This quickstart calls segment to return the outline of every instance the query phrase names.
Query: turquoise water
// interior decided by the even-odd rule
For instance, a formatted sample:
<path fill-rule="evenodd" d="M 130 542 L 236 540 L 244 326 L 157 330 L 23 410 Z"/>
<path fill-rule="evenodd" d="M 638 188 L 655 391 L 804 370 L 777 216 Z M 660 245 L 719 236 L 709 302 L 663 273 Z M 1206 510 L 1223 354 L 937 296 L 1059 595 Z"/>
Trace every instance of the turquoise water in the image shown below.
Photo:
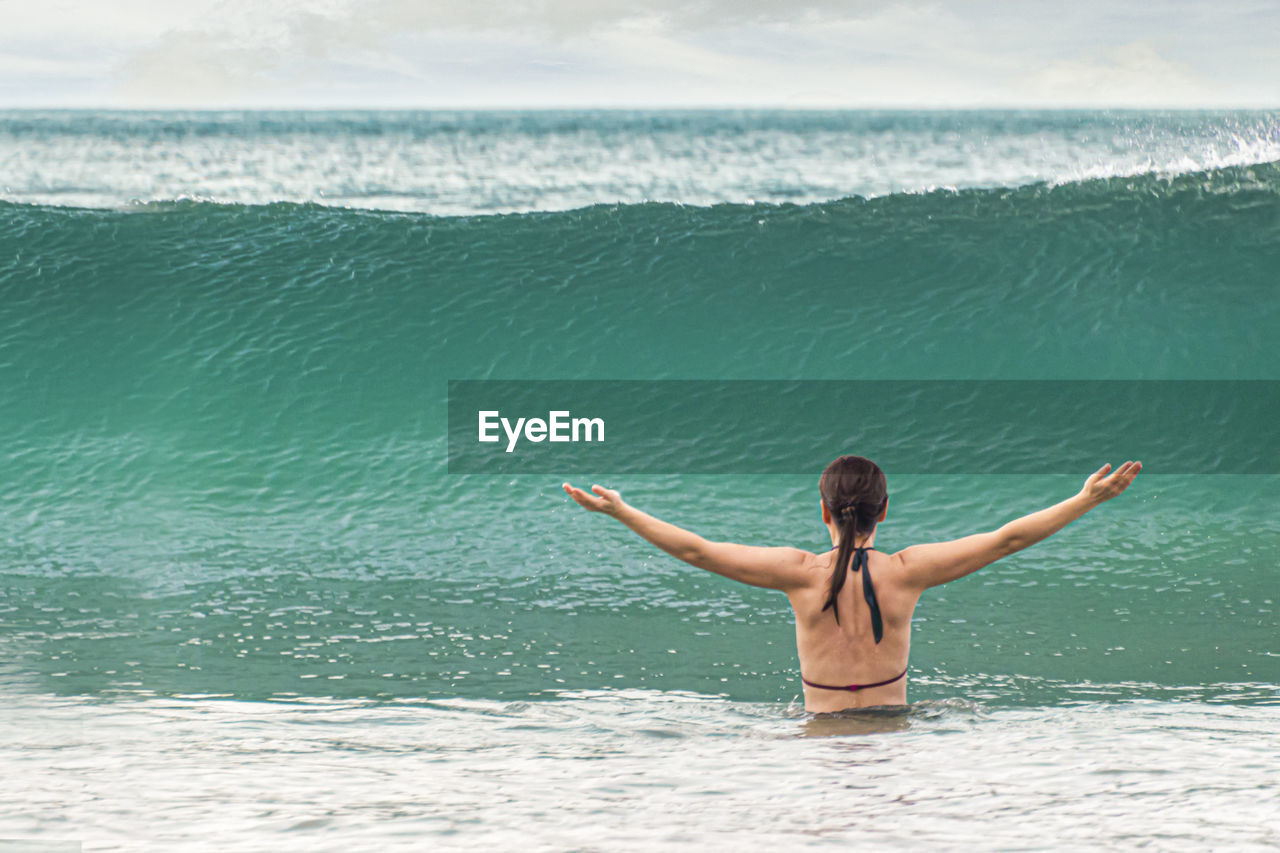
<path fill-rule="evenodd" d="M 802 714 L 791 617 L 784 597 L 696 572 L 565 501 L 562 479 L 619 486 L 634 504 L 715 538 L 825 548 L 812 475 L 716 474 L 457 475 L 446 469 L 446 382 L 455 379 L 1279 379 L 1280 173 L 1276 114 L 581 114 L 567 116 L 0 114 L 0 257 L 0 689 L 4 697 L 0 837 L 77 840 L 92 848 L 348 849 L 522 843 L 538 849 L 639 849 L 739 843 L 1042 846 L 1046 825 L 1066 844 L 1276 844 L 1264 810 L 1275 802 L 1280 660 L 1275 583 L 1280 543 L 1276 476 L 1165 474 L 1148 462 L 1131 491 L 1039 546 L 924 597 L 916 614 L 908 715 L 828 722 Z M 878 540 L 885 549 L 984 530 L 1074 493 L 1089 470 L 1035 475 L 888 473 L 892 506 Z M 1229 410 L 1168 428 L 1230 438 Z M 376 175 L 417 193 L 379 210 Z M 337 207 L 324 182 L 344 186 L 359 208 Z M 725 421 L 721 451 L 732 453 L 735 422 Z M 133 152 L 115 172 L 101 152 Z M 316 152 L 352 152 L 335 166 Z"/>

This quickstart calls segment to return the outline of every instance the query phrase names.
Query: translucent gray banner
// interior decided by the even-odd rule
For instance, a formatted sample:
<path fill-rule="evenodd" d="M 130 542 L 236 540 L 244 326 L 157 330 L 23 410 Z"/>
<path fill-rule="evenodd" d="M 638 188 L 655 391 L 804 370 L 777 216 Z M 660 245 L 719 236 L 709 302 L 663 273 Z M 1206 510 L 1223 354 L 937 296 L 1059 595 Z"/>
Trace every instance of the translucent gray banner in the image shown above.
<path fill-rule="evenodd" d="M 526 473 L 817 473 L 837 454 L 854 453 L 872 458 L 888 471 L 901 474 L 1037 474 L 1089 472 L 1105 461 L 1141 459 L 1150 473 L 1207 474 L 1274 474 L 1280 471 L 1280 442 L 1275 424 L 1280 410 L 1280 382 L 1259 380 L 1082 381 L 950 380 L 749 381 L 454 380 L 448 386 L 448 468 L 451 473 L 509 474 Z"/>

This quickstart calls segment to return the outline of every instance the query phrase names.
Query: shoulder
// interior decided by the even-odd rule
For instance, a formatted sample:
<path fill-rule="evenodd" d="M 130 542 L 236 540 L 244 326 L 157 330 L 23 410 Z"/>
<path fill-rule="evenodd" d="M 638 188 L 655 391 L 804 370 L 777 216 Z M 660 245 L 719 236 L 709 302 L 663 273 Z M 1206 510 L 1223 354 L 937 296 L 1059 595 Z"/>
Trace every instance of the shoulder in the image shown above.
<path fill-rule="evenodd" d="M 824 555 L 793 547 L 782 546 L 768 549 L 779 562 L 786 564 L 803 573 L 816 572 L 824 565 Z"/>
<path fill-rule="evenodd" d="M 814 552 L 805 551 L 801 549 L 793 549 L 803 555 L 804 566 L 808 569 L 819 571 L 823 569 L 829 569 L 835 554 L 834 550 L 827 551 L 818 553 Z"/>
<path fill-rule="evenodd" d="M 906 578 L 912 569 L 910 564 L 918 546 L 911 545 L 891 553 L 885 553 L 885 564 L 890 572 L 895 578 L 902 579 Z"/>
<path fill-rule="evenodd" d="M 804 585 L 814 587 L 826 584 L 829 579 L 835 552 L 831 551 L 817 553 L 799 549 L 788 549 L 794 552 L 801 575 L 805 581 Z"/>
<path fill-rule="evenodd" d="M 909 547 L 893 552 L 872 552 L 880 555 L 879 559 L 873 556 L 871 564 L 877 589 L 890 589 L 915 590 L 912 582 L 910 567 L 907 561 L 909 557 Z"/>

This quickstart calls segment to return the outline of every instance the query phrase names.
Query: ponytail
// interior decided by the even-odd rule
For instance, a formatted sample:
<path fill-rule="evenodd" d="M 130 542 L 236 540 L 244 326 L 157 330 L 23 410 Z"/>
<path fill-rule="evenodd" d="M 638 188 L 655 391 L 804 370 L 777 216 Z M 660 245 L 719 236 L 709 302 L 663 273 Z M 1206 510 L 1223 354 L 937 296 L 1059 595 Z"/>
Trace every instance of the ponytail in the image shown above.
<path fill-rule="evenodd" d="M 853 507 L 845 507 L 840 514 L 840 540 L 830 581 L 828 599 L 821 610 L 832 609 L 838 625 L 839 619 L 837 597 L 846 580 L 848 569 L 858 530 L 857 514 Z"/>

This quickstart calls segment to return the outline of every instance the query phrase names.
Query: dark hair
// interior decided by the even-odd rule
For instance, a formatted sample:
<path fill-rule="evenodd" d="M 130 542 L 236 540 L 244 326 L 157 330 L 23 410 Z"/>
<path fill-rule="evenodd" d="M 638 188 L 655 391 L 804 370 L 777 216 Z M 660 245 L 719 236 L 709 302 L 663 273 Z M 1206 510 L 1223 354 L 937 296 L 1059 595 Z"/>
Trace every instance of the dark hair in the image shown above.
<path fill-rule="evenodd" d="M 832 609 L 839 623 L 837 596 L 845 582 L 856 536 L 872 532 L 887 504 L 887 483 L 883 471 L 872 461 L 861 456 L 845 455 L 839 457 L 827 466 L 820 479 L 820 493 L 823 502 L 839 529 L 839 545 L 830 582 L 829 596 L 822 610 Z"/>

